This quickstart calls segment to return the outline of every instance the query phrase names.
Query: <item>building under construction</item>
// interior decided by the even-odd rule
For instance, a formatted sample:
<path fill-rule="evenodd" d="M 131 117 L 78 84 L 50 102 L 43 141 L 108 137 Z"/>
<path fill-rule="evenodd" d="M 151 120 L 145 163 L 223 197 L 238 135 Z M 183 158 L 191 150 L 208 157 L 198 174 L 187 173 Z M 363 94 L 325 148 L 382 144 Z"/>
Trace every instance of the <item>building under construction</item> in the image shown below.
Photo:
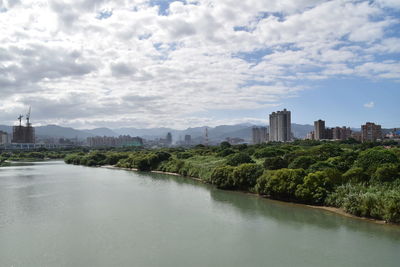
<path fill-rule="evenodd" d="M 30 122 L 30 116 L 31 110 L 29 107 L 29 110 L 26 116 L 26 125 L 24 126 L 22 125 L 22 121 L 23 115 L 18 116 L 19 124 L 19 125 L 13 127 L 12 143 L 27 144 L 31 144 L 35 143 L 35 130 L 31 123 Z"/>

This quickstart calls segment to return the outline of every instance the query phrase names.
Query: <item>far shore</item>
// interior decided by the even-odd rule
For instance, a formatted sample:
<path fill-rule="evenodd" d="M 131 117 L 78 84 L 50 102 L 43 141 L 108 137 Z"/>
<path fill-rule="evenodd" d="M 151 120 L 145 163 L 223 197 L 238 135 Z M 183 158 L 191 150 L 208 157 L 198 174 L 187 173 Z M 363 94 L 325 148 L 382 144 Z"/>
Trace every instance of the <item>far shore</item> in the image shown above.
<path fill-rule="evenodd" d="M 377 224 L 384 225 L 400 226 L 400 224 L 390 223 L 385 221 L 372 218 L 362 217 L 356 216 L 349 213 L 340 208 L 325 206 L 320 206 L 304 204 L 292 202 L 277 200 L 269 198 L 265 196 L 262 196 L 258 194 L 250 192 L 233 190 L 232 192 L 237 192 L 251 195 L 283 203 L 305 207 L 322 210 L 330 212 L 346 217 L 354 219 L 366 221 Z M 186 176 L 182 176 L 181 174 L 169 172 L 158 171 L 149 171 L 152 173 L 165 174 L 187 178 L 198 181 L 204 183 L 202 179 L 196 177 Z M 99 166 L 103 168 L 114 169 L 133 171 L 140 171 L 135 168 L 127 168 L 119 167 L 112 165 L 106 165 L 104 166 Z"/>

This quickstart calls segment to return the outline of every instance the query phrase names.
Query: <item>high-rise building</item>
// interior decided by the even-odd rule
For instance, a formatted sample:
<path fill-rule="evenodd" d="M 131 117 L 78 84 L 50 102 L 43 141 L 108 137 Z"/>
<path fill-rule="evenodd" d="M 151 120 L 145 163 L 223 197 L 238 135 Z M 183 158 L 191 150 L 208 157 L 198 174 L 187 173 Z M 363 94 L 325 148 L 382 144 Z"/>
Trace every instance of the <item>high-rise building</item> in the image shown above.
<path fill-rule="evenodd" d="M 16 126 L 13 126 L 12 144 L 13 143 L 17 143 L 22 144 L 20 143 L 26 144 L 30 143 L 31 144 L 35 143 L 35 129 L 29 121 L 29 117 L 27 117 L 27 121 L 26 126 L 22 126 L 21 124 L 21 120 L 22 116 L 20 116 L 20 124 Z"/>
<path fill-rule="evenodd" d="M 291 112 L 285 109 L 282 111 L 273 112 L 273 113 L 269 115 L 269 141 L 284 142 L 291 141 L 292 139 L 291 126 Z"/>
<path fill-rule="evenodd" d="M 319 140 L 326 139 L 325 133 L 326 133 L 325 125 L 325 121 L 321 120 L 319 120 L 314 122 L 314 138 L 315 140 Z"/>
<path fill-rule="evenodd" d="M 167 145 L 171 145 L 172 143 L 172 134 L 169 132 L 168 132 L 166 137 L 166 141 Z"/>
<path fill-rule="evenodd" d="M 367 124 L 361 126 L 361 136 L 362 142 L 366 142 L 368 141 L 372 142 L 382 138 L 382 134 L 381 125 L 377 125 L 377 124 L 369 122 L 365 123 Z"/>
<path fill-rule="evenodd" d="M 185 135 L 184 140 L 184 144 L 187 145 L 191 145 L 192 141 L 191 140 L 191 135 Z"/>
<path fill-rule="evenodd" d="M 268 134 L 267 127 L 253 127 L 252 130 L 252 143 L 255 144 L 260 144 L 265 142 L 268 141 Z"/>

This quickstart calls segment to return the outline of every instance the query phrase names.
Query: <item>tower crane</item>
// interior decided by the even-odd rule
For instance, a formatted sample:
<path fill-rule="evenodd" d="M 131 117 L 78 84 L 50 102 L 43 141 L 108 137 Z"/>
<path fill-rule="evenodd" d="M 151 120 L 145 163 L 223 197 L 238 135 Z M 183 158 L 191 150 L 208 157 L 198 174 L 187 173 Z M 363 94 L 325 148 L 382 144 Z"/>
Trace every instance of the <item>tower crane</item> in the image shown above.
<path fill-rule="evenodd" d="M 31 125 L 30 124 L 30 120 L 29 122 L 31 113 L 31 108 L 30 106 L 27 115 L 26 113 L 27 126 Z"/>

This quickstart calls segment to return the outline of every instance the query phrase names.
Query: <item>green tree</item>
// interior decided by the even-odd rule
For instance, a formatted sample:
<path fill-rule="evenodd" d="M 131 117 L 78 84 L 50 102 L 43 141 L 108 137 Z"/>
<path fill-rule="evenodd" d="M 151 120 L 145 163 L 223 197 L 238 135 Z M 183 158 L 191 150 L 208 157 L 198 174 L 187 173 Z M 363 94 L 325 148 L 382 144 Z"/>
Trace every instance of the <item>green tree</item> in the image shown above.
<path fill-rule="evenodd" d="M 229 142 L 225 141 L 224 141 L 220 143 L 220 146 L 221 150 L 227 149 L 231 147 L 231 144 Z"/>
<path fill-rule="evenodd" d="M 254 157 L 260 159 L 258 158 L 272 157 L 281 156 L 285 154 L 285 152 L 284 150 L 272 147 L 267 147 L 265 148 L 259 149 L 255 151 L 254 156 Z"/>
<path fill-rule="evenodd" d="M 360 154 L 356 162 L 355 161 L 355 166 L 363 168 L 370 175 L 372 175 L 380 165 L 388 163 L 392 163 L 396 164 L 399 163 L 399 159 L 393 151 L 379 147 L 374 147 L 376 148 L 369 149 L 362 152 Z"/>
<path fill-rule="evenodd" d="M 223 189 L 230 189 L 234 188 L 234 184 L 233 173 L 235 169 L 235 167 L 229 166 L 221 166 L 214 169 L 211 175 L 210 182 L 218 188 Z"/>
<path fill-rule="evenodd" d="M 303 169 L 307 169 L 313 164 L 316 162 L 315 158 L 310 156 L 300 156 L 295 159 L 289 164 L 288 168 L 293 169 L 298 169 L 302 168 Z"/>
<path fill-rule="evenodd" d="M 295 194 L 297 198 L 303 202 L 316 204 L 320 204 L 324 203 L 325 199 L 330 191 L 333 189 L 334 185 L 339 184 L 341 179 L 340 178 L 340 173 L 336 170 L 332 170 L 319 171 L 309 174 L 304 178 L 304 182 L 302 184 L 298 185 Z"/>
<path fill-rule="evenodd" d="M 369 177 L 362 168 L 358 167 L 353 167 L 343 174 L 343 178 L 346 182 L 347 181 L 358 183 L 363 182 L 368 182 L 370 178 Z"/>
<path fill-rule="evenodd" d="M 309 152 L 320 160 L 326 160 L 331 157 L 335 157 L 341 155 L 343 151 L 338 144 L 323 144 L 321 145 L 316 146 L 312 148 L 311 148 Z"/>
<path fill-rule="evenodd" d="M 255 188 L 257 193 L 264 195 L 268 195 L 274 198 L 283 199 L 294 199 L 297 186 L 303 182 L 303 178 L 305 175 L 305 171 L 302 169 L 279 169 L 281 170 L 268 171 L 263 174 L 258 180 Z"/>
<path fill-rule="evenodd" d="M 263 165 L 265 169 L 270 170 L 276 170 L 289 167 L 288 166 L 288 162 L 284 159 L 281 157 L 269 157 L 265 158 Z"/>
<path fill-rule="evenodd" d="M 254 162 L 248 154 L 244 153 L 238 153 L 231 155 L 228 157 L 227 164 L 231 166 L 237 166 L 241 164 L 248 163 L 254 163 Z"/>
<path fill-rule="evenodd" d="M 252 187 L 256 184 L 257 178 L 261 176 L 263 173 L 264 169 L 260 165 L 252 163 L 247 163 L 239 166 L 234 169 L 233 175 L 234 183 L 235 187 L 242 189 L 247 189 Z"/>
<path fill-rule="evenodd" d="M 400 178 L 400 165 L 396 164 L 384 164 L 379 167 L 376 170 L 372 177 L 372 181 L 377 182 L 391 182 L 399 178 Z"/>

